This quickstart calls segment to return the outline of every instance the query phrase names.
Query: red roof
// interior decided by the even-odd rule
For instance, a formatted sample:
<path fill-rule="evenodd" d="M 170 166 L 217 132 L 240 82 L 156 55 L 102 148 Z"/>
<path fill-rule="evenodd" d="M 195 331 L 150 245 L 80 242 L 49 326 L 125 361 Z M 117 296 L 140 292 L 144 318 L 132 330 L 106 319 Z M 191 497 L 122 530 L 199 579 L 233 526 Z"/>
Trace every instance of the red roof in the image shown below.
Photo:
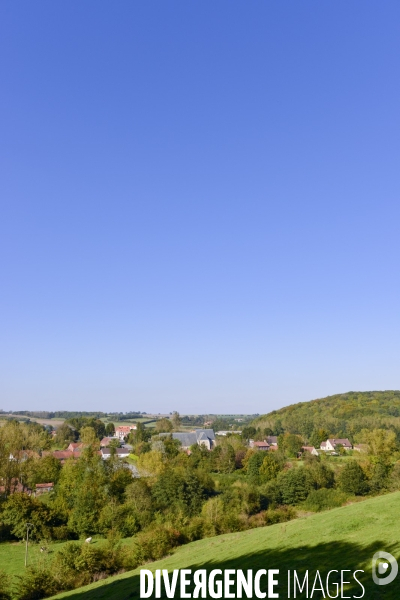
<path fill-rule="evenodd" d="M 270 445 L 266 442 L 258 441 L 260 442 L 254 442 L 253 446 L 261 448 L 268 448 L 269 446 Z"/>
<path fill-rule="evenodd" d="M 54 487 L 54 483 L 42 483 L 40 484 L 36 484 L 36 488 L 43 488 Z"/>

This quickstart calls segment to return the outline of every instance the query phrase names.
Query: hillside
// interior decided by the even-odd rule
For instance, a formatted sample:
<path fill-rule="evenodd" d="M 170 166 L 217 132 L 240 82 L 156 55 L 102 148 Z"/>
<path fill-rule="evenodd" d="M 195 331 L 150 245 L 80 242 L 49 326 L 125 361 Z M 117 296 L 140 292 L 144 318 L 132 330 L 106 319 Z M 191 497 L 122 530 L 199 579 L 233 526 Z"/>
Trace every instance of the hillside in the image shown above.
<path fill-rule="evenodd" d="M 400 491 L 330 511 L 298 519 L 284 524 L 206 539 L 181 547 L 169 558 L 145 566 L 152 569 L 199 569 L 250 569 L 276 568 L 281 570 L 279 598 L 287 598 L 286 585 L 286 574 L 288 569 L 300 572 L 308 569 L 314 573 L 317 568 L 325 577 L 330 569 L 362 569 L 366 572 L 358 576 L 366 591 L 364 598 L 377 600 L 383 598 L 390 600 L 398 597 L 398 580 L 386 586 L 377 586 L 371 580 L 371 560 L 374 553 L 383 549 L 398 558 L 400 554 L 400 523 L 397 515 L 400 507 Z M 125 600 L 139 597 L 139 569 L 101 581 L 80 589 L 55 596 L 54 598 L 70 598 L 74 600 Z M 353 580 L 353 584 L 345 588 L 345 596 L 360 596 L 362 590 Z M 321 593 L 315 593 L 314 598 L 321 598 Z M 298 598 L 304 598 L 304 594 L 298 594 Z"/>
<path fill-rule="evenodd" d="M 287 431 L 291 433 L 298 433 L 306 437 L 311 436 L 313 430 L 324 429 L 331 435 L 337 437 L 351 437 L 363 429 L 371 429 L 381 427 L 390 427 L 400 432 L 400 391 L 393 391 L 351 392 L 330 396 L 325 398 L 294 404 L 258 417 L 251 423 L 254 427 L 262 429 L 270 429 L 274 435 Z"/>

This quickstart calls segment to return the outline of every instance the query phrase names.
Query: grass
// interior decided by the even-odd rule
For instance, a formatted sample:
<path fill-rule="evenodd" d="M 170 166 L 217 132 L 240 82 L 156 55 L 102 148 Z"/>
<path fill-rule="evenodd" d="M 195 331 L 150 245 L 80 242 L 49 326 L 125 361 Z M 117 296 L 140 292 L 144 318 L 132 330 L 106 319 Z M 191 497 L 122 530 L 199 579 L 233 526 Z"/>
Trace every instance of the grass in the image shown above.
<path fill-rule="evenodd" d="M 10 575 L 22 575 L 24 571 L 25 549 L 25 542 L 5 542 L 0 544 L 0 569 Z M 44 559 L 44 555 L 40 553 L 40 544 L 29 543 L 28 552 L 28 565 L 36 565 L 40 561 Z M 51 552 L 57 551 L 65 544 L 61 542 L 51 544 Z"/>
<path fill-rule="evenodd" d="M 129 464 L 135 465 L 137 464 L 138 456 L 132 453 L 125 459 Z"/>
<path fill-rule="evenodd" d="M 201 540 L 178 548 L 174 554 L 162 560 L 145 566 L 151 569 L 178 569 L 189 568 L 193 570 L 200 568 L 213 569 L 252 569 L 275 568 L 280 569 L 279 599 L 287 598 L 286 575 L 288 569 L 303 572 L 308 568 L 312 574 L 318 568 L 324 577 L 332 569 L 362 569 L 366 572 L 357 574 L 367 591 L 363 598 L 370 600 L 394 600 L 399 597 L 397 580 L 386 586 L 377 586 L 371 580 L 371 558 L 377 550 L 384 550 L 400 558 L 400 521 L 398 517 L 400 506 L 400 491 L 325 512 L 302 518 L 287 523 Z M 83 588 L 58 595 L 53 598 L 70 598 L 74 600 L 126 600 L 139 597 L 139 569 L 97 582 Z M 360 596 L 361 588 L 355 583 L 345 588 L 344 595 L 349 597 Z M 323 596 L 318 592 L 313 596 L 318 599 Z M 300 593 L 299 598 L 306 597 Z"/>
<path fill-rule="evenodd" d="M 25 568 L 25 540 L 18 542 L 8 542 L 0 543 L 0 570 L 11 576 L 23 575 Z M 54 557 L 54 553 L 58 552 L 67 542 L 53 542 L 46 544 L 48 551 L 41 554 L 40 549 L 45 543 L 34 543 L 30 542 L 28 549 L 28 565 L 33 566 L 37 566 L 41 564 L 45 561 L 50 560 Z M 106 543 L 106 539 L 99 537 L 93 538 L 92 545 L 100 546 Z M 122 540 L 122 545 L 129 545 L 133 543 L 134 538 L 127 538 Z M 82 540 L 74 542 L 81 545 Z"/>

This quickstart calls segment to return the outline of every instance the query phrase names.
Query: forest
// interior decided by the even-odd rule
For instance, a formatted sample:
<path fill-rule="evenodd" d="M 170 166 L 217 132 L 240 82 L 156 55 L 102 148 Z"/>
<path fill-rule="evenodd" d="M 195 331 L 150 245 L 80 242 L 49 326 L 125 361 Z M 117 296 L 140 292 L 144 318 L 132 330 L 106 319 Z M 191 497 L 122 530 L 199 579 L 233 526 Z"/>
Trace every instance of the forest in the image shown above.
<path fill-rule="evenodd" d="M 278 435 L 285 432 L 299 434 L 309 439 L 313 433 L 319 430 L 325 430 L 331 437 L 342 438 L 348 437 L 352 442 L 356 441 L 362 431 L 377 428 L 387 429 L 395 432 L 398 439 L 400 439 L 400 391 L 373 391 L 369 392 L 348 392 L 306 402 L 296 403 L 260 416 L 250 424 L 257 429 L 271 431 L 271 435 Z"/>

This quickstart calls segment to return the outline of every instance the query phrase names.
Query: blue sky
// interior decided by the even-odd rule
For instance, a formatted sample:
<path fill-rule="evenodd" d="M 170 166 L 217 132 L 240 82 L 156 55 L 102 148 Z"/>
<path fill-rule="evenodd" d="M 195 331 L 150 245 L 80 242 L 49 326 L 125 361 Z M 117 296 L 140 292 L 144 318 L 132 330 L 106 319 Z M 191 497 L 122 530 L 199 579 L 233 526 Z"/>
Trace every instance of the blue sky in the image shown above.
<path fill-rule="evenodd" d="M 0 409 L 133 410 L 164 412 L 266 412 L 283 405 L 345 391 L 400 388 L 399 352 L 400 86 L 400 5 L 398 1 L 235 1 L 72 1 L 6 2 L 0 6 L 0 282 Z"/>

